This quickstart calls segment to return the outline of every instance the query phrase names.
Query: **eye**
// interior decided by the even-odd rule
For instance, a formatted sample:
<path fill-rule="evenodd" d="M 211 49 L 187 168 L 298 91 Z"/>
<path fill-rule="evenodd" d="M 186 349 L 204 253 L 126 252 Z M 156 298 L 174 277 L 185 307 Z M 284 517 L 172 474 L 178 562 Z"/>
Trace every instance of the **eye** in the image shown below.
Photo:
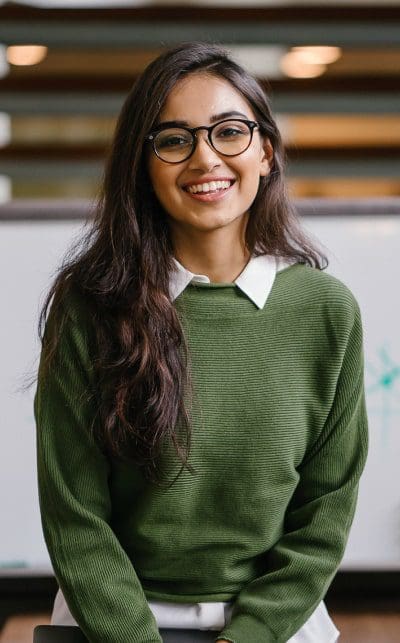
<path fill-rule="evenodd" d="M 224 123 L 215 129 L 213 133 L 216 138 L 227 140 L 231 139 L 236 139 L 248 135 L 248 129 L 245 124 L 235 123 Z"/>
<path fill-rule="evenodd" d="M 157 136 L 155 140 L 156 145 L 158 149 L 163 150 L 170 150 L 187 146 L 191 146 L 191 138 L 189 134 L 185 132 L 160 132 Z"/>

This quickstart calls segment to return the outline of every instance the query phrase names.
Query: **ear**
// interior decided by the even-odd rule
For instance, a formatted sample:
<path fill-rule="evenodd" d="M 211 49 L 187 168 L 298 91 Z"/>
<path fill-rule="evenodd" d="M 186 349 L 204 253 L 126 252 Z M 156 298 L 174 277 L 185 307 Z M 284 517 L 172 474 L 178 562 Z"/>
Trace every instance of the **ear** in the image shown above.
<path fill-rule="evenodd" d="M 260 165 L 260 176 L 268 176 L 271 170 L 273 163 L 273 149 L 270 141 L 268 138 L 264 138 L 262 143 Z"/>

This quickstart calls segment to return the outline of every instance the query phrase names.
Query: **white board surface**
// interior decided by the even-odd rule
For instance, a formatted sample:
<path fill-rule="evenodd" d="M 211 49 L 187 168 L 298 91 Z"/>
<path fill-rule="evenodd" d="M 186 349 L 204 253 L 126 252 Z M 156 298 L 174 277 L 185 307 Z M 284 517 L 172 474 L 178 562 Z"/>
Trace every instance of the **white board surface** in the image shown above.
<path fill-rule="evenodd" d="M 400 246 L 400 217 L 395 215 L 374 217 L 352 216 L 304 217 L 304 225 L 324 246 L 330 262 L 327 272 L 336 276 L 349 286 L 360 304 L 364 329 L 366 393 L 370 432 L 370 449 L 366 467 L 360 486 L 359 501 L 347 548 L 340 570 L 400 570 L 400 485 L 398 481 L 400 454 L 400 298 L 395 295 L 400 271 L 396 256 Z M 33 414 L 34 385 L 29 392 L 17 393 L 25 374 L 36 372 L 40 347 L 36 331 L 39 310 L 54 272 L 72 239 L 79 236 L 83 223 L 78 221 L 0 222 L 0 292 L 1 296 L 0 371 L 1 442 L 0 459 L 0 505 L 2 509 L 2 526 L 0 538 L 0 574 L 44 573 L 51 570 L 41 531 L 36 481 L 35 430 Z"/>
<path fill-rule="evenodd" d="M 342 280 L 354 294 L 359 303 L 362 315 L 364 334 L 366 398 L 370 433 L 369 453 L 365 470 L 361 480 L 357 510 L 341 569 L 364 570 L 400 570 L 400 494 L 399 473 L 400 451 L 400 299 L 397 295 L 400 270 L 398 259 L 400 247 L 400 216 L 384 216 L 374 217 L 370 216 L 313 217 L 306 220 L 306 227 L 326 246 L 330 263 L 327 271 Z"/>

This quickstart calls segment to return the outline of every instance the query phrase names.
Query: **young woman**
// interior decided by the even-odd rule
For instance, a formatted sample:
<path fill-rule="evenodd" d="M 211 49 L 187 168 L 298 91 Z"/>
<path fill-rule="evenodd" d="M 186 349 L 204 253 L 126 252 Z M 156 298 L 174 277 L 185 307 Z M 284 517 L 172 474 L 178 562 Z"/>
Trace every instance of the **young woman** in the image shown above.
<path fill-rule="evenodd" d="M 52 624 L 78 624 L 90 641 L 113 643 L 159 643 L 163 627 L 209 630 L 215 640 L 239 643 L 333 643 L 339 635 L 322 602 L 344 553 L 367 451 L 367 424 L 363 378 L 362 328 L 359 307 L 348 287 L 323 271 L 321 256 L 303 232 L 285 193 L 283 145 L 262 87 L 218 47 L 195 42 L 164 53 L 144 71 L 127 98 L 119 118 L 104 181 L 104 193 L 82 249 L 59 272 L 42 310 L 43 345 L 35 403 L 41 514 L 46 541 L 59 586 Z"/>

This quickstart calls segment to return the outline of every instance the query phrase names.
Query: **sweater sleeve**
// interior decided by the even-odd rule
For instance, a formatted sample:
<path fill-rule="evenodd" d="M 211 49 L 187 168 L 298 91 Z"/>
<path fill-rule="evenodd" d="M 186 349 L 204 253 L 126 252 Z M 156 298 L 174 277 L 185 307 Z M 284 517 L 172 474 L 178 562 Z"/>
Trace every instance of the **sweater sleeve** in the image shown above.
<path fill-rule="evenodd" d="M 92 378 L 88 339 L 82 323 L 69 314 L 61 332 L 53 368 L 44 376 L 44 348 L 41 355 L 34 409 L 37 431 L 37 458 L 40 507 L 44 536 L 56 577 L 72 614 L 89 641 L 99 643 L 161 643 L 161 638 L 154 618 L 135 570 L 110 525 L 111 505 L 108 485 L 109 461 L 93 441 L 89 428 L 95 412 L 95 401 L 86 394 L 92 385 Z M 45 328 L 45 338 L 51 332 L 52 314 L 51 309 Z"/>
<path fill-rule="evenodd" d="M 295 634 L 311 615 L 325 595 L 343 556 L 355 511 L 360 477 L 366 461 L 368 446 L 368 430 L 364 386 L 364 364 L 361 315 L 356 301 L 355 315 L 348 338 L 335 390 L 334 400 L 322 431 L 298 468 L 299 482 L 288 506 L 283 535 L 267 554 L 268 572 L 247 584 L 237 596 L 231 621 L 218 636 L 238 643 L 284 643 Z"/>

